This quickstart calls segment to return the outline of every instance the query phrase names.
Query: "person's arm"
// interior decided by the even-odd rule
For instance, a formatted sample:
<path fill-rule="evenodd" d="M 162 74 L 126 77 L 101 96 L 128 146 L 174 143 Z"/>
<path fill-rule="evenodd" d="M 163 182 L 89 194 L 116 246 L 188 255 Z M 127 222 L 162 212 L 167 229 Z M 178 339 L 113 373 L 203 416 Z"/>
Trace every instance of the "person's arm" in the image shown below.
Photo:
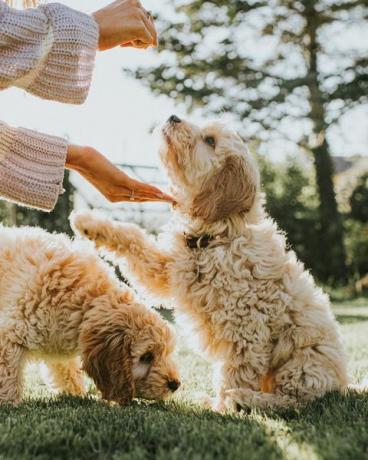
<path fill-rule="evenodd" d="M 173 202 L 172 198 L 153 186 L 143 183 L 131 178 L 115 166 L 94 148 L 69 145 L 64 139 L 21 128 L 15 129 L 0 121 L 0 197 L 22 205 L 47 211 L 51 211 L 54 207 L 61 192 L 65 166 L 66 167 L 79 173 L 100 191 L 110 202 L 133 201 L 137 202 L 150 201 Z"/>
<path fill-rule="evenodd" d="M 157 45 L 157 34 L 152 17 L 142 6 L 138 0 L 118 0 L 90 15 L 82 13 L 57 3 L 42 5 L 37 8 L 20 11 L 9 7 L 4 1 L 0 0 L 0 90 L 13 86 L 19 87 L 42 98 L 67 103 L 80 104 L 84 102 L 88 94 L 94 65 L 96 50 L 107 50 L 117 46 L 144 48 Z"/>
<path fill-rule="evenodd" d="M 0 0 L 0 90 L 12 86 L 19 86 L 43 98 L 75 103 L 83 102 L 88 92 L 96 49 L 103 50 L 118 46 L 146 47 L 157 44 L 157 34 L 151 17 L 140 4 L 138 0 L 119 0 L 95 13 L 94 18 L 58 4 L 50 4 L 24 11 L 18 11 L 9 7 Z M 53 208 L 61 191 L 66 158 L 70 168 L 79 172 L 93 184 L 111 201 L 122 201 L 130 198 L 136 201 L 173 201 L 161 193 L 158 189 L 129 178 L 100 154 L 90 152 L 87 163 L 85 154 L 82 163 L 79 155 L 62 139 L 21 128 L 15 129 L 0 121 L 0 196 L 20 204 L 49 211 Z"/>
<path fill-rule="evenodd" d="M 0 121 L 0 196 L 10 201 L 30 207 L 48 211 L 53 209 L 61 192 L 67 151 L 67 142 L 63 139 L 42 134 L 22 128 L 15 129 Z"/>
<path fill-rule="evenodd" d="M 91 147 L 85 146 L 69 145 L 66 162 L 66 167 L 77 172 L 92 184 L 110 202 L 133 201 L 137 202 L 152 201 L 161 201 L 174 202 L 173 198 L 152 185 L 140 182 L 130 177 L 114 165 L 98 151 Z"/>
<path fill-rule="evenodd" d="M 87 96 L 91 80 L 99 36 L 99 28 L 93 17 L 56 3 L 39 6 L 38 8 L 21 11 L 11 8 L 0 0 L 0 89 L 16 86 L 45 99 L 50 99 L 62 102 L 78 104 L 83 103 Z"/>

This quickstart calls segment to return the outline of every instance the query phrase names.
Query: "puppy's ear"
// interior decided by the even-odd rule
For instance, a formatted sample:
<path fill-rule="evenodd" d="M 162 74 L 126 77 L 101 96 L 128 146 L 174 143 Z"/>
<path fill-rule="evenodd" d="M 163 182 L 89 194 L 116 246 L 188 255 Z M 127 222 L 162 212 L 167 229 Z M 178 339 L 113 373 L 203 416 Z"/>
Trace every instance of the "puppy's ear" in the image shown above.
<path fill-rule="evenodd" d="M 192 216 L 202 218 L 205 222 L 210 223 L 223 219 L 231 215 L 245 211 L 249 211 L 253 205 L 256 195 L 258 184 L 258 173 L 253 167 L 240 157 L 235 155 L 232 155 L 226 158 L 225 163 L 221 169 L 211 177 L 207 179 L 203 185 L 201 192 L 197 195 L 193 201 L 192 210 Z"/>
<path fill-rule="evenodd" d="M 118 318 L 114 318 L 115 315 L 110 315 L 108 326 L 94 323 L 93 326 L 87 325 L 82 328 L 80 339 L 82 351 L 83 368 L 94 381 L 97 387 L 101 392 L 104 399 L 115 401 L 122 405 L 127 403 L 133 399 L 135 390 L 132 372 L 131 343 L 130 339 Z"/>

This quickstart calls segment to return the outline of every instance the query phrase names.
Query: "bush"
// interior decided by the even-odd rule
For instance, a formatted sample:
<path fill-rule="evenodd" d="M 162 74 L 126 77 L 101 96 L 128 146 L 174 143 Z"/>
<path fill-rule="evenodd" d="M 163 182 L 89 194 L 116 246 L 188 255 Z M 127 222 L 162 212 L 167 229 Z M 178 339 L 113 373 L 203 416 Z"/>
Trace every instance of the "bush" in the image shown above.
<path fill-rule="evenodd" d="M 327 256 L 321 243 L 318 204 L 314 180 L 308 169 L 302 168 L 296 161 L 292 160 L 280 165 L 260 157 L 259 162 L 261 169 L 262 185 L 266 195 L 266 208 L 268 212 L 276 221 L 281 229 L 285 231 L 290 246 L 304 263 L 306 268 L 310 269 L 315 277 L 321 281 L 328 282 L 324 277 L 324 261 Z M 368 173 L 360 178 L 347 201 L 346 212 L 342 214 L 345 232 L 345 244 L 348 273 L 351 281 L 358 280 L 368 273 Z"/>
<path fill-rule="evenodd" d="M 350 212 L 350 217 L 355 220 L 364 223 L 368 223 L 368 173 L 365 173 L 358 179 L 357 184 L 350 197 L 349 202 L 351 211 Z"/>
<path fill-rule="evenodd" d="M 368 225 L 348 218 L 345 222 L 345 242 L 348 259 L 347 261 L 350 269 L 351 276 L 356 280 L 361 278 L 368 273 Z"/>
<path fill-rule="evenodd" d="M 307 268 L 311 269 L 315 276 L 320 277 L 324 271 L 320 255 L 321 247 L 318 200 L 313 179 L 294 159 L 280 166 L 262 158 L 259 159 L 263 189 L 266 195 L 266 211 L 273 217 L 280 227 L 286 234 L 289 245 L 303 262 Z"/>

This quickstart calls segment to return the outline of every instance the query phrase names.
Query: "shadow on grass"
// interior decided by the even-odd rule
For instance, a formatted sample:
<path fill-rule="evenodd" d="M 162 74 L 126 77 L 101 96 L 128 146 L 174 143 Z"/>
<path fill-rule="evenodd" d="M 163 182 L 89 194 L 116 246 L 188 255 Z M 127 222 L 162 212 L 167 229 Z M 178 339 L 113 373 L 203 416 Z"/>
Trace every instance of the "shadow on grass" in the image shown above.
<path fill-rule="evenodd" d="M 7 406 L 0 407 L 0 458 L 13 459 L 49 458 L 56 459 L 187 459 L 278 459 L 285 458 L 360 459 L 367 458 L 368 438 L 367 422 L 368 408 L 368 396 L 352 392 L 345 396 L 332 393 L 301 410 L 265 411 L 253 411 L 249 414 L 221 415 L 181 402 L 157 403 L 136 402 L 124 408 L 109 405 L 91 398 L 58 397 L 53 399 L 29 400 L 17 407 Z"/>
<path fill-rule="evenodd" d="M 289 427 L 289 438 L 299 446 L 308 445 L 313 449 L 316 458 L 327 459 L 368 459 L 368 431 L 367 427 L 368 415 L 368 393 L 358 393 L 351 390 L 346 396 L 335 393 L 327 395 L 304 408 L 299 414 L 286 411 L 277 415 Z"/>
<path fill-rule="evenodd" d="M 0 426 L 0 457 L 8 459 L 34 458 L 83 459 L 183 459 L 239 459 L 243 458 L 260 459 L 282 459 L 282 453 L 273 439 L 269 437 L 266 428 L 256 416 L 220 415 L 181 403 L 174 402 L 158 404 L 135 403 L 125 408 L 109 405 L 87 398 L 60 397 L 53 400 L 27 401 L 17 407 L 4 406 L 0 408 L 0 417 L 3 422 Z"/>

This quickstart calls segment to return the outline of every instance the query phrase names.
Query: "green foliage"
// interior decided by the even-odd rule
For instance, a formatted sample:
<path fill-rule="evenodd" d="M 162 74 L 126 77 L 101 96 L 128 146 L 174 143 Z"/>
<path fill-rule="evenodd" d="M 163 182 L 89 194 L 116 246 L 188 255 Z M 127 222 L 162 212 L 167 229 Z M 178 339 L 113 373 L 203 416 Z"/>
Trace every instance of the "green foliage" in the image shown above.
<path fill-rule="evenodd" d="M 362 223 L 368 223 L 368 172 L 360 177 L 356 186 L 349 200 L 351 210 L 350 214 L 351 218 L 358 221 Z"/>
<path fill-rule="evenodd" d="M 312 177 L 296 162 L 292 161 L 279 165 L 267 161 L 264 157 L 260 157 L 259 162 L 261 170 L 262 183 L 266 196 L 266 210 L 276 221 L 281 229 L 285 232 L 290 246 L 298 256 L 317 278 L 320 278 L 324 270 L 324 263 L 320 259 L 321 244 L 318 205 L 318 199 L 316 195 Z"/>
<path fill-rule="evenodd" d="M 322 229 L 320 223 L 318 208 L 318 199 L 313 178 L 310 169 L 303 167 L 293 159 L 281 164 L 276 164 L 269 161 L 263 156 L 259 156 L 258 161 L 261 170 L 262 186 L 266 196 L 266 210 L 276 221 L 281 229 L 285 232 L 290 246 L 296 253 L 299 258 L 317 279 L 326 283 L 325 272 L 325 253 L 324 242 L 321 236 Z M 345 244 L 347 256 L 347 270 L 349 278 L 353 281 L 362 278 L 368 271 L 368 223 L 353 219 L 353 212 L 346 212 L 342 217 L 345 230 Z M 361 203 L 361 212 L 364 213 L 367 207 L 368 198 L 363 205 L 358 198 L 362 196 L 362 185 L 367 183 L 364 175 L 359 181 L 350 198 L 350 203 L 355 202 Z"/>
<path fill-rule="evenodd" d="M 345 241 L 348 258 L 348 262 L 350 269 L 351 276 L 356 280 L 358 280 L 368 273 L 368 223 L 364 223 L 351 219 L 345 219 Z"/>
<path fill-rule="evenodd" d="M 321 98 L 320 103 L 327 112 L 327 116 L 335 121 L 348 108 L 367 101 L 368 87 L 366 51 L 352 43 L 351 50 L 342 51 L 330 40 L 321 38 L 329 35 L 329 31 L 344 24 L 364 25 L 366 13 L 364 0 L 354 2 L 302 1 L 277 0 L 271 5 L 267 2 L 230 0 L 176 1 L 177 20 L 161 21 L 160 45 L 166 57 L 159 66 L 139 69 L 136 74 L 157 93 L 168 95 L 194 106 L 204 107 L 211 112 L 229 111 L 237 115 L 239 120 L 246 120 L 242 127 L 245 131 L 249 125 L 257 129 L 261 127 L 278 131 L 280 119 L 314 119 L 318 114 L 309 112 L 313 90 L 319 89 Z M 313 88 L 316 82 L 312 67 L 315 53 L 332 65 L 321 66 L 317 70 L 321 88 Z M 335 101 L 345 101 L 339 110 L 332 106 Z"/>

